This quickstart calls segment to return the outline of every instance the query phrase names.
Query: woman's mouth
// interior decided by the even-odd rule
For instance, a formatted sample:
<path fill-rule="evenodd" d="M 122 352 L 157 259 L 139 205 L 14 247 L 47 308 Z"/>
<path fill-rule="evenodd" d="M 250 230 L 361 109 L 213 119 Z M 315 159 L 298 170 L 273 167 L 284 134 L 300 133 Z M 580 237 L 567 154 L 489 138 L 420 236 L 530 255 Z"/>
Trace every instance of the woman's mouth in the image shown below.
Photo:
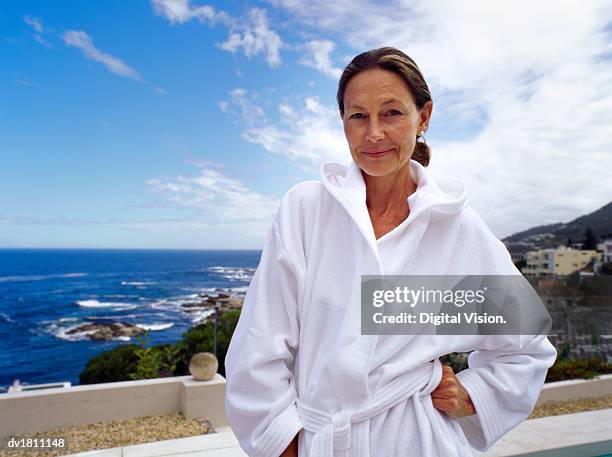
<path fill-rule="evenodd" d="M 370 157 L 374 157 L 376 158 L 385 156 L 393 150 L 394 149 L 388 149 L 384 150 L 379 150 L 363 151 L 363 153 Z"/>

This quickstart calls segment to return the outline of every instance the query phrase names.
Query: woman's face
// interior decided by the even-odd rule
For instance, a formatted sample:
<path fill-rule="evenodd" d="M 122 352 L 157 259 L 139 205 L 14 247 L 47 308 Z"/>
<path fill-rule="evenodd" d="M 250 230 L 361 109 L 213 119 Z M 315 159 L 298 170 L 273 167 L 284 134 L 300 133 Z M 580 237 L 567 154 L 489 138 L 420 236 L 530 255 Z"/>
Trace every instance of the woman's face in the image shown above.
<path fill-rule="evenodd" d="M 344 91 L 344 114 L 342 118 L 345 134 L 353 159 L 365 173 L 371 176 L 383 176 L 396 172 L 408 163 L 414 150 L 418 132 L 427 128 L 433 104 L 428 101 L 421 110 L 417 109 L 412 95 L 403 79 L 395 73 L 379 69 L 374 69 L 361 72 L 350 79 Z"/>

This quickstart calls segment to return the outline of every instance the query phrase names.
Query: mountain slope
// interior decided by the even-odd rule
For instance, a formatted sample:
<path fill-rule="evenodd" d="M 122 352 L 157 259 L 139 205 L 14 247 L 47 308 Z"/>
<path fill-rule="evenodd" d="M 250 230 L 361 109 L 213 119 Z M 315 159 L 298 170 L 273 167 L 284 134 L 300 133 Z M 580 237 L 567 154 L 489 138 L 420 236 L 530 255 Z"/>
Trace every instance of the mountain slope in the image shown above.
<path fill-rule="evenodd" d="M 579 217 L 567 223 L 558 223 L 539 226 L 514 234 L 504 239 L 504 241 L 509 242 L 530 241 L 534 236 L 546 234 L 554 235 L 545 243 L 552 246 L 560 243 L 564 244 L 570 236 L 575 243 L 581 241 L 584 237 L 585 230 L 589 227 L 601 238 L 605 238 L 612 237 L 612 201 L 596 211 Z"/>

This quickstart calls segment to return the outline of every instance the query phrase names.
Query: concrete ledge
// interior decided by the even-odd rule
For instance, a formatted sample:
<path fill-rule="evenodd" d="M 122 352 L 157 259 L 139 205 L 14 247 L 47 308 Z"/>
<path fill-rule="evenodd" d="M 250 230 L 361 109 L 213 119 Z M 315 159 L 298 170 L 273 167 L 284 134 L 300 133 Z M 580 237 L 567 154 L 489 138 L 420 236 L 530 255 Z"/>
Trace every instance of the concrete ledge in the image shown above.
<path fill-rule="evenodd" d="M 221 375 L 217 374 L 213 380 L 205 382 L 197 381 L 190 376 L 183 377 L 180 393 L 180 410 L 186 419 L 199 418 L 208 418 L 216 429 L 229 425 L 225 410 L 225 398 L 226 380 Z"/>
<path fill-rule="evenodd" d="M 86 385 L 40 391 L 29 391 L 0 394 L 0 430 L 5 434 L 14 434 L 40 432 L 62 427 L 73 426 L 113 420 L 118 421 L 137 417 L 181 413 L 188 418 L 200 417 L 209 419 L 215 428 L 228 425 L 224 404 L 226 381 L 221 375 L 217 374 L 211 381 L 196 381 L 190 376 Z"/>
<path fill-rule="evenodd" d="M 543 388 L 537 401 L 536 406 L 540 406 L 546 403 L 563 401 L 576 400 L 588 397 L 599 397 L 612 394 L 612 374 L 600 376 L 594 379 L 588 380 L 583 379 L 562 381 L 544 384 Z"/>

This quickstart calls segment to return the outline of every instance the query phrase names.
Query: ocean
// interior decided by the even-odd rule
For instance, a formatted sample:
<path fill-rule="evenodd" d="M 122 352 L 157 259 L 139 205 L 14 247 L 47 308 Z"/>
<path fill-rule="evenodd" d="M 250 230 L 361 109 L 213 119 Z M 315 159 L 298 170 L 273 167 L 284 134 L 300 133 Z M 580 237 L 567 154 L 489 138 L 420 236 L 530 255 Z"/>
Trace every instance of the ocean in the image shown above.
<path fill-rule="evenodd" d="M 79 384 L 79 375 L 91 357 L 122 344 L 137 343 L 136 338 L 121 337 L 115 340 L 93 341 L 84 334 L 67 332 L 82 324 L 90 322 L 127 322 L 149 330 L 150 344 L 177 342 L 183 333 L 210 312 L 187 313 L 180 305 L 192 301 L 203 293 L 213 295 L 222 292 L 238 295 L 244 294 L 259 262 L 261 250 L 229 250 L 101 250 L 79 249 L 0 249 L 0 392 L 5 391 L 16 378 L 23 384 L 69 381 L 74 385 Z"/>

